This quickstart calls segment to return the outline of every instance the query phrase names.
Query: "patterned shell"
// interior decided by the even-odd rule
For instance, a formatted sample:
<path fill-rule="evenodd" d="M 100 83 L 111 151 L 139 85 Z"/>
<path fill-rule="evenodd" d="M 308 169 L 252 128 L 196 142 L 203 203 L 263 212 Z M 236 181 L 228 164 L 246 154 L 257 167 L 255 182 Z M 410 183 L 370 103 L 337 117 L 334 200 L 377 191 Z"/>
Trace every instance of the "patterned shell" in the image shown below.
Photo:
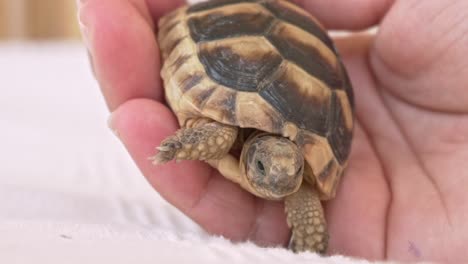
<path fill-rule="evenodd" d="M 253 128 L 286 136 L 296 141 L 303 149 L 305 157 L 313 172 L 314 179 L 307 179 L 317 183 L 322 192 L 322 199 L 332 198 L 335 194 L 337 184 L 346 165 L 350 149 L 353 126 L 353 91 L 345 69 L 331 39 L 316 19 L 296 5 L 283 0 L 218 0 L 182 7 L 162 18 L 160 22 L 159 41 L 164 63 L 162 74 L 165 85 L 167 101 L 176 114 L 182 126 L 190 118 L 204 116 L 226 124 L 247 128 Z"/>

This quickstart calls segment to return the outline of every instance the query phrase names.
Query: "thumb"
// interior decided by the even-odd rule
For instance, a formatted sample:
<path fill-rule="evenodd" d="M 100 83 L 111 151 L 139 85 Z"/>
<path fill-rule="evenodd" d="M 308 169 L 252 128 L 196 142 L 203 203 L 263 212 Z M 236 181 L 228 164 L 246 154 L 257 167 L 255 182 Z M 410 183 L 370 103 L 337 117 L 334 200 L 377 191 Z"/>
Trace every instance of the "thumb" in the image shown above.
<path fill-rule="evenodd" d="M 468 65 L 466 61 L 466 55 L 468 51 L 468 25 L 466 21 L 468 17 L 468 2 L 464 0 L 442 1 L 427 1 L 410 0 L 406 1 L 398 1 L 383 22 L 371 55 L 371 62 L 377 79 L 390 93 L 403 100 L 417 106 L 437 111 L 464 113 L 468 112 L 468 94 L 465 89 L 468 82 Z"/>

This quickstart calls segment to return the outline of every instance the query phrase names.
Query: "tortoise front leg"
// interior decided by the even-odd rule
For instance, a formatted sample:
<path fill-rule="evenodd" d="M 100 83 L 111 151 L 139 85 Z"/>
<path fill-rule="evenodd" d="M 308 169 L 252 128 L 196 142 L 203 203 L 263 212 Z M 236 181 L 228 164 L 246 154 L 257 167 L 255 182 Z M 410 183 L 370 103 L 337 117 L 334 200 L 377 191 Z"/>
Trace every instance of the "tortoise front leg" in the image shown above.
<path fill-rule="evenodd" d="M 211 119 L 200 118 L 187 122 L 187 126 L 178 130 L 174 135 L 170 136 L 163 140 L 157 150 L 159 151 L 155 156 L 151 158 L 155 164 L 162 164 L 174 159 L 179 160 L 197 160 L 220 159 L 228 153 L 237 138 L 238 128 L 236 127 L 226 125 L 210 120 Z"/>
<path fill-rule="evenodd" d="M 308 251 L 321 253 L 325 253 L 328 245 L 328 232 L 324 214 L 317 190 L 304 180 L 298 191 L 286 197 L 285 202 L 285 208 L 287 216 L 287 223 L 292 230 L 292 234 L 289 245 L 289 248 L 295 252 Z M 222 175 L 228 179 L 238 184 L 246 190 L 255 195 L 256 193 L 247 182 L 242 172 L 239 167 L 239 161 L 233 156 L 229 154 L 218 160 L 211 160 L 207 161 L 211 166 L 219 170 Z"/>
<path fill-rule="evenodd" d="M 304 181 L 297 192 L 287 197 L 285 201 L 285 208 L 287 215 L 287 222 L 292 231 L 292 235 L 290 241 L 289 246 L 294 252 L 309 251 L 321 253 L 325 253 L 327 249 L 329 236 L 323 210 L 317 190 L 306 182 Z"/>

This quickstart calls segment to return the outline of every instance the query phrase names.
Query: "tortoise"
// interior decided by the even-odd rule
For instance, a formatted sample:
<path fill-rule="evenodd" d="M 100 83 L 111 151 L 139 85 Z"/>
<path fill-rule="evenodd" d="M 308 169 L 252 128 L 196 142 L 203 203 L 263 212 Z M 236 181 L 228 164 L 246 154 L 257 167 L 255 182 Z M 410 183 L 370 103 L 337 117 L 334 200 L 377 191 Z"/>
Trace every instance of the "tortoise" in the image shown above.
<path fill-rule="evenodd" d="M 161 75 L 164 82 L 166 100 L 176 115 L 181 129 L 161 142 L 153 159 L 155 164 L 161 164 L 173 160 L 203 160 L 218 170 L 221 174 L 256 196 L 271 200 L 284 200 L 287 222 L 292 231 L 289 247 L 295 252 L 308 251 L 323 253 L 327 250 L 329 237 L 321 201 L 335 197 L 338 184 L 347 165 L 353 133 L 354 113 L 354 99 L 352 86 L 334 43 L 320 22 L 298 6 L 285 0 L 213 0 L 179 8 L 160 19 L 158 36 L 163 64 Z M 241 148 L 237 154 L 235 148 Z"/>

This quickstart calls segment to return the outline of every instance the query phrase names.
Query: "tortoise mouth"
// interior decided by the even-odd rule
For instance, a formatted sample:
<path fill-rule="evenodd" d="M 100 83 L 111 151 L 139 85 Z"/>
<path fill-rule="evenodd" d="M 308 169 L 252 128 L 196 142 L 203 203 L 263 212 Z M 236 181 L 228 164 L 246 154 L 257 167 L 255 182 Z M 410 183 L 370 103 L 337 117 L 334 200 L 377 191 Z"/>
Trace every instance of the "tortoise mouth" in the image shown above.
<path fill-rule="evenodd" d="M 273 200 L 279 200 L 296 192 L 299 188 L 302 183 L 302 176 L 298 179 L 293 179 L 285 180 L 287 179 L 282 180 L 266 182 L 263 181 L 259 182 L 252 182 L 250 183 L 252 187 L 256 192 L 256 195 L 262 198 Z"/>

